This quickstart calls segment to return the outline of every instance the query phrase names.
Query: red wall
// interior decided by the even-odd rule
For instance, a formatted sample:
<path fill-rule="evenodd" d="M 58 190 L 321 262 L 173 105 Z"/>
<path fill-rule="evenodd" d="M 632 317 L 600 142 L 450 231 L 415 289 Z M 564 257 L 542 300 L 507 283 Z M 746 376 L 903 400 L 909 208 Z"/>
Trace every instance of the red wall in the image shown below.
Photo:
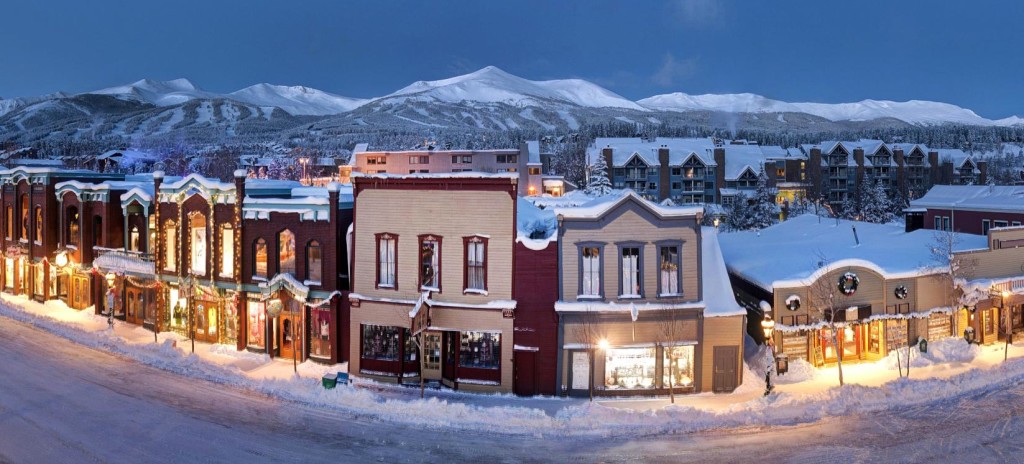
<path fill-rule="evenodd" d="M 924 224 L 924 228 L 929 229 L 935 229 L 934 218 L 937 216 L 946 216 L 951 217 L 952 225 L 953 230 L 965 233 L 983 235 L 983 228 L 982 221 L 986 219 L 993 221 L 997 220 L 1006 221 L 1008 225 L 1012 225 L 1014 221 L 1024 224 L 1024 213 L 983 212 L 983 211 L 936 209 L 929 208 L 925 215 Z M 991 227 L 995 227 L 994 223 Z"/>
<path fill-rule="evenodd" d="M 534 373 L 535 377 L 536 393 L 546 395 L 555 395 L 557 382 L 558 330 L 558 318 L 553 306 L 558 297 L 558 266 L 557 247 L 555 243 L 550 243 L 544 250 L 534 251 L 517 242 L 515 252 L 514 298 L 517 302 L 514 321 L 514 343 L 519 346 L 536 347 Z"/>

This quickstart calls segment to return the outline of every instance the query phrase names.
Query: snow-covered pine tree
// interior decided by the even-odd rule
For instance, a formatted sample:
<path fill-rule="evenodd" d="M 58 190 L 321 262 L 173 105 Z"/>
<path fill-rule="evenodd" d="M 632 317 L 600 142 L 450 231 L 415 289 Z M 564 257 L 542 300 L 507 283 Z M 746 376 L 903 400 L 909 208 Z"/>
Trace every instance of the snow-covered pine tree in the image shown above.
<path fill-rule="evenodd" d="M 778 216 L 778 211 L 775 201 L 775 196 L 767 186 L 767 176 L 762 168 L 759 173 L 755 190 L 751 198 L 738 197 L 729 212 L 728 225 L 730 230 L 739 230 L 762 229 L 774 224 Z"/>
<path fill-rule="evenodd" d="M 865 178 L 862 184 L 860 205 L 860 219 L 867 222 L 882 224 L 892 222 L 893 217 L 891 201 L 885 188 L 881 181 L 872 182 Z"/>
<path fill-rule="evenodd" d="M 609 176 L 607 164 L 604 157 L 599 154 L 591 167 L 590 177 L 587 185 L 585 191 L 588 195 L 595 196 L 601 196 L 609 194 L 612 189 L 612 185 Z"/>

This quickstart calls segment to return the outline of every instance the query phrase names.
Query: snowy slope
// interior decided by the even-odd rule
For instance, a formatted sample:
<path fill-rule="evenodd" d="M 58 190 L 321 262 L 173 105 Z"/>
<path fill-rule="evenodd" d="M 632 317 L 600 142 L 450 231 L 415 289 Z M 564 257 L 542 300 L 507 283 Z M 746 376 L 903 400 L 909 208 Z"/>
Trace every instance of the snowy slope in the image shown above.
<path fill-rule="evenodd" d="M 327 115 L 344 113 L 364 104 L 369 100 L 345 97 L 303 86 L 285 86 L 261 83 L 225 95 L 225 97 L 238 101 L 258 106 L 270 106 L 279 108 L 293 115 Z"/>
<path fill-rule="evenodd" d="M 864 121 L 883 118 L 894 118 L 911 124 L 926 125 L 949 123 L 989 126 L 1010 126 L 1024 123 L 1024 119 L 1015 116 L 998 120 L 986 119 L 967 109 L 946 103 L 916 100 L 901 102 L 869 99 L 854 103 L 831 104 L 806 102 L 792 103 L 771 99 L 751 93 L 731 94 L 713 94 L 693 95 L 678 92 L 641 99 L 637 103 L 647 108 L 665 111 L 707 111 L 765 113 L 789 112 L 810 114 L 834 121 Z"/>
<path fill-rule="evenodd" d="M 519 106 L 544 106 L 544 103 L 560 103 L 589 108 L 617 108 L 644 111 L 644 107 L 585 80 L 575 79 L 543 81 L 532 81 L 512 75 L 494 66 L 489 66 L 475 72 L 447 79 L 432 81 L 419 81 L 375 101 L 379 102 L 400 103 L 407 101 L 454 103 L 474 102 L 479 103 L 503 103 Z"/>
<path fill-rule="evenodd" d="M 218 95 L 202 91 L 187 79 L 182 78 L 168 81 L 145 79 L 129 84 L 84 93 L 89 94 L 111 95 L 123 99 L 129 99 L 161 106 L 170 106 L 180 104 L 195 99 L 206 99 L 219 98 Z"/>

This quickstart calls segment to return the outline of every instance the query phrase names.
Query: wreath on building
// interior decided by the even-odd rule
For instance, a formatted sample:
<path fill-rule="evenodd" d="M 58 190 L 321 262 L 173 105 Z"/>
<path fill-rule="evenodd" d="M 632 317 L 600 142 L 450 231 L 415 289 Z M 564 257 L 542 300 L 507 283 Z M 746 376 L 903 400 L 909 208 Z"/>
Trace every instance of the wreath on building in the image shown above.
<path fill-rule="evenodd" d="M 791 295 L 786 298 L 785 302 L 786 308 L 792 311 L 797 311 L 801 306 L 800 296 L 795 295 Z"/>
<path fill-rule="evenodd" d="M 838 279 L 838 288 L 844 295 L 849 296 L 855 294 L 859 285 L 859 279 L 856 274 L 850 272 L 846 272 Z"/>
<path fill-rule="evenodd" d="M 900 285 L 895 288 L 894 293 L 895 297 L 901 300 L 906 299 L 908 295 L 908 291 L 907 287 L 903 285 Z"/>

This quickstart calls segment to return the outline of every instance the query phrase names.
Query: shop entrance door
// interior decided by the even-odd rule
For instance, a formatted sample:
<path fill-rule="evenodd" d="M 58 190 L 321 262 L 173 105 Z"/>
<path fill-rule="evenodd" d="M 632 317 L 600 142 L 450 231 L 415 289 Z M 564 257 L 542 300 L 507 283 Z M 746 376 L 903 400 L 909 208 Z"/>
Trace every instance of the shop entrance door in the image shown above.
<path fill-rule="evenodd" d="M 731 392 L 737 387 L 739 350 L 737 346 L 715 346 L 713 349 L 713 379 L 712 392 Z"/>
<path fill-rule="evenodd" d="M 218 343 L 218 315 L 217 306 L 215 302 L 203 300 L 196 300 L 194 311 L 196 340 L 212 343 Z"/>
<path fill-rule="evenodd" d="M 522 396 L 531 396 L 536 394 L 535 361 L 535 352 L 531 351 L 514 351 L 514 382 L 515 394 Z"/>
<path fill-rule="evenodd" d="M 287 312 L 283 312 L 279 319 L 279 337 L 280 357 L 288 359 L 297 358 L 300 362 L 303 360 L 301 351 L 302 343 L 302 337 L 301 319 L 300 314 Z"/>
<path fill-rule="evenodd" d="M 423 339 L 424 349 L 422 353 L 424 357 L 423 364 L 423 375 L 425 380 L 440 380 L 442 376 L 441 362 L 442 358 L 442 332 L 423 332 Z"/>
<path fill-rule="evenodd" d="M 458 355 L 458 332 L 442 332 L 442 382 L 449 386 L 453 386 L 456 378 L 456 366 Z"/>

